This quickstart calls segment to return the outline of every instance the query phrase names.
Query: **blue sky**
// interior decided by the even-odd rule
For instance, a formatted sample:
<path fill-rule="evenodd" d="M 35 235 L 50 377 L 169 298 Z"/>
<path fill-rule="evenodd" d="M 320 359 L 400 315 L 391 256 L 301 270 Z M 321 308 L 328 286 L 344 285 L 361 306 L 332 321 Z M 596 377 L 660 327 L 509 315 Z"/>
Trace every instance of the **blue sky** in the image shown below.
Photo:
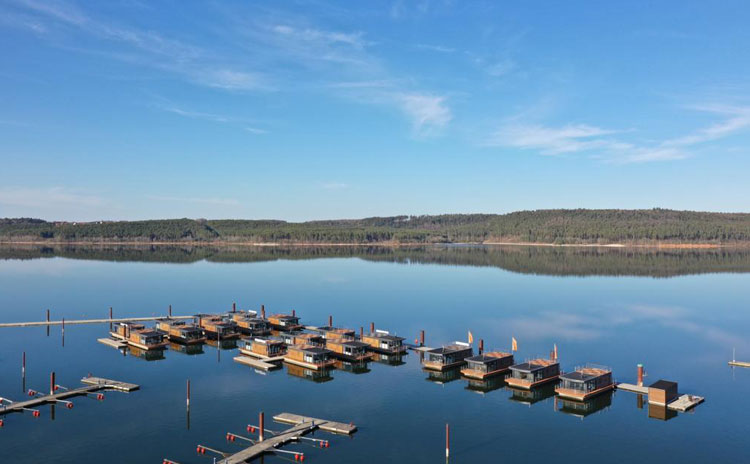
<path fill-rule="evenodd" d="M 469 212 L 496 212 L 548 208 L 666 208 L 747 212 L 750 195 L 750 27 L 750 4 L 744 1 L 513 2 L 481 1 L 375 1 L 219 2 L 114 0 L 109 2 L 0 0 L 0 216 L 79 220 L 179 217 L 308 219 Z"/>

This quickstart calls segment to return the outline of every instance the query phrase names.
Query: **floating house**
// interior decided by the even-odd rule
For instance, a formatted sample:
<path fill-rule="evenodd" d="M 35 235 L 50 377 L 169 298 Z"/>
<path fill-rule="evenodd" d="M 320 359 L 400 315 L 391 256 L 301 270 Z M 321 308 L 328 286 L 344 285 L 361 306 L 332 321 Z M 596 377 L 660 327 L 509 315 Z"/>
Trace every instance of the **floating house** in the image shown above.
<path fill-rule="evenodd" d="M 613 381 L 611 369 L 604 367 L 585 366 L 576 368 L 573 372 L 565 373 L 559 376 L 560 382 L 555 391 L 560 397 L 573 400 L 582 401 L 597 395 L 614 389 L 615 385 Z"/>
<path fill-rule="evenodd" d="M 308 345 L 292 345 L 287 348 L 287 352 L 284 356 L 284 361 L 288 363 L 314 370 L 328 369 L 334 366 L 335 360 L 331 358 L 331 351 L 325 348 Z"/>
<path fill-rule="evenodd" d="M 182 320 L 166 319 L 161 319 L 156 321 L 156 330 L 166 335 L 170 341 L 186 344 L 199 344 L 205 342 L 205 337 L 201 328 L 193 324 L 189 324 Z"/>
<path fill-rule="evenodd" d="M 277 330 L 284 331 L 293 331 L 302 330 L 304 327 L 300 323 L 300 318 L 295 315 L 287 314 L 273 314 L 268 317 L 268 321 L 272 328 Z"/>
<path fill-rule="evenodd" d="M 235 311 L 231 311 L 226 313 L 227 318 L 228 317 L 236 322 L 241 319 L 248 318 L 254 318 L 258 317 L 258 312 L 251 310 L 239 310 Z"/>
<path fill-rule="evenodd" d="M 555 360 L 539 358 L 519 364 L 514 365 L 510 367 L 511 375 L 505 379 L 509 386 L 524 389 L 529 389 L 550 382 L 556 382 L 560 373 L 559 363 Z"/>
<path fill-rule="evenodd" d="M 471 345 L 463 342 L 454 342 L 453 344 L 444 346 L 440 348 L 432 349 L 425 352 L 422 362 L 423 367 L 430 370 L 441 371 L 452 369 L 462 366 L 466 363 L 465 359 L 472 356 L 473 352 Z"/>
<path fill-rule="evenodd" d="M 325 338 L 321 334 L 313 333 L 289 332 L 281 333 L 281 340 L 288 345 L 309 345 L 321 347 L 325 347 L 326 343 Z"/>
<path fill-rule="evenodd" d="M 211 315 L 202 314 L 197 315 L 199 322 L 199 327 L 203 329 L 208 339 L 215 339 L 219 338 L 224 339 L 239 338 L 239 331 L 235 322 L 230 320 L 228 321 L 219 315 Z"/>
<path fill-rule="evenodd" d="M 678 384 L 675 382 L 664 380 L 659 380 L 648 387 L 648 403 L 654 405 L 661 406 L 665 406 L 678 398 Z"/>
<path fill-rule="evenodd" d="M 339 328 L 327 326 L 318 328 L 318 329 L 323 335 L 327 339 L 345 339 L 354 340 L 356 337 L 356 333 L 353 329 Z"/>
<path fill-rule="evenodd" d="M 503 374 L 509 371 L 510 366 L 514 365 L 514 357 L 512 353 L 498 352 L 488 352 L 483 354 L 466 358 L 467 365 L 461 369 L 461 374 L 466 377 L 472 379 L 477 379 L 481 380 L 490 377 Z"/>
<path fill-rule="evenodd" d="M 286 354 L 287 348 L 283 341 L 260 338 L 254 338 L 252 339 L 241 339 L 239 342 L 240 352 L 244 355 L 262 359 L 273 358 L 283 356 Z"/>
<path fill-rule="evenodd" d="M 369 344 L 349 339 L 327 339 L 325 347 L 331 351 L 331 356 L 337 359 L 353 362 L 369 361 L 373 355 L 367 351 Z"/>
<path fill-rule="evenodd" d="M 143 324 L 128 322 L 122 322 L 115 325 L 110 333 L 114 338 L 122 340 L 126 342 L 130 345 L 145 350 L 153 350 L 165 348 L 168 344 L 163 334 L 155 330 L 147 329 Z"/>
<path fill-rule="evenodd" d="M 388 354 L 400 354 L 406 352 L 406 346 L 403 345 L 404 338 L 391 335 L 386 331 L 380 330 L 376 330 L 373 332 L 362 336 L 361 341 L 368 345 L 368 349 L 377 353 Z"/>
<path fill-rule="evenodd" d="M 231 318 L 236 325 L 237 323 L 238 330 L 243 334 L 253 336 L 263 336 L 270 335 L 271 331 L 271 326 L 267 320 L 252 316 L 235 317 Z"/>

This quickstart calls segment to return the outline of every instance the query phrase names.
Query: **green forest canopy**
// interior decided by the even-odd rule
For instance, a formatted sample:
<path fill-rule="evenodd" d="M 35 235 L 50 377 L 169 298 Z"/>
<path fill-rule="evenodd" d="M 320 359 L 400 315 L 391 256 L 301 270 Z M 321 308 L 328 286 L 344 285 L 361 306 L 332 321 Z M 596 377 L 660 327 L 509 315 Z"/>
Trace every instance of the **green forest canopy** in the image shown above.
<path fill-rule="evenodd" d="M 524 211 L 505 214 L 453 214 L 449 215 L 374 217 L 361 219 L 313 221 L 297 223 L 275 220 L 235 220 L 173 219 L 137 221 L 53 222 L 30 218 L 0 219 L 0 241 L 183 242 L 312 243 L 473 243 L 499 241 L 516 242 L 605 244 L 662 242 L 677 243 L 727 243 L 750 242 L 750 214 L 679 211 L 661 209 L 639 210 L 597 210 L 577 209 Z"/>

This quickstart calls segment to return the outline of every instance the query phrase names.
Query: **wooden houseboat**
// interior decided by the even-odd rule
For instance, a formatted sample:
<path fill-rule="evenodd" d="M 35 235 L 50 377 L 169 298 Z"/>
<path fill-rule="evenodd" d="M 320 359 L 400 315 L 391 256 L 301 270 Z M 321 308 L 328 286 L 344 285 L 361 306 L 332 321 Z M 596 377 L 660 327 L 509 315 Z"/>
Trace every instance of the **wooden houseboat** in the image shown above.
<path fill-rule="evenodd" d="M 388 334 L 389 332 L 380 330 L 376 330 L 369 334 L 364 334 L 361 341 L 368 344 L 368 349 L 377 353 L 388 354 L 398 354 L 405 353 L 407 349 L 403 344 L 404 338 Z"/>
<path fill-rule="evenodd" d="M 233 317 L 232 319 L 235 324 L 237 324 L 238 330 L 243 334 L 253 336 L 265 336 L 271 334 L 271 327 L 268 321 L 257 317 L 244 316 L 242 317 Z"/>
<path fill-rule="evenodd" d="M 202 329 L 193 324 L 189 324 L 182 320 L 166 319 L 156 320 L 156 330 L 166 335 L 170 341 L 186 344 L 197 344 L 202 343 L 206 340 Z"/>
<path fill-rule="evenodd" d="M 356 336 L 356 332 L 351 329 L 326 326 L 318 328 L 318 331 L 320 331 L 326 339 L 342 339 L 355 340 Z"/>
<path fill-rule="evenodd" d="M 556 382 L 560 374 L 559 363 L 555 360 L 539 358 L 523 363 L 514 365 L 510 367 L 511 375 L 505 379 L 509 386 L 524 389 L 529 389 L 550 382 Z"/>
<path fill-rule="evenodd" d="M 615 385 L 613 381 L 611 369 L 604 367 L 599 367 L 588 366 L 584 367 L 578 367 L 574 371 L 566 373 L 560 375 L 560 382 L 556 388 L 556 392 L 560 397 L 573 400 L 582 401 L 597 395 L 614 389 Z"/>
<path fill-rule="evenodd" d="M 456 368 L 462 366 L 466 363 L 465 359 L 472 356 L 473 352 L 471 345 L 463 342 L 454 342 L 453 344 L 444 346 L 440 348 L 432 349 L 425 352 L 422 362 L 424 368 L 431 370 L 442 371 Z"/>
<path fill-rule="evenodd" d="M 239 341 L 240 347 L 240 352 L 245 355 L 263 359 L 280 357 L 285 355 L 287 350 L 286 346 L 283 341 L 260 338 L 254 338 L 252 339 L 242 339 Z"/>
<path fill-rule="evenodd" d="M 353 362 L 369 361 L 373 355 L 367 351 L 368 344 L 354 340 L 346 339 L 327 339 L 325 347 L 332 352 L 331 356 L 337 359 Z"/>
<path fill-rule="evenodd" d="M 295 315 L 285 314 L 273 314 L 268 317 L 268 321 L 271 327 L 274 329 L 282 331 L 295 331 L 302 330 L 304 327 L 300 323 L 300 318 Z"/>
<path fill-rule="evenodd" d="M 225 320 L 225 318 L 219 315 L 208 315 L 202 314 L 197 316 L 199 321 L 199 327 L 204 330 L 205 335 L 209 339 L 215 339 L 219 338 L 225 340 L 239 337 L 239 331 L 235 322 L 230 320 Z"/>
<path fill-rule="evenodd" d="M 308 345 L 321 347 L 325 347 L 326 343 L 325 338 L 321 334 L 313 333 L 289 332 L 280 333 L 281 340 L 288 345 Z"/>
<path fill-rule="evenodd" d="M 122 322 L 114 325 L 113 330 L 110 334 L 115 338 L 125 341 L 130 345 L 145 350 L 149 350 L 164 349 L 168 344 L 163 334 L 155 330 L 147 329 L 143 324 L 127 322 Z"/>
<path fill-rule="evenodd" d="M 335 365 L 335 360 L 331 358 L 331 351 L 325 348 L 308 345 L 292 345 L 287 347 L 287 352 L 284 357 L 284 362 L 315 370 L 319 370 L 331 368 Z"/>
<path fill-rule="evenodd" d="M 231 311 L 226 313 L 226 317 L 237 322 L 241 319 L 246 318 L 254 318 L 258 317 L 258 312 L 251 310 L 238 310 L 236 311 Z"/>
<path fill-rule="evenodd" d="M 468 378 L 481 380 L 490 377 L 503 374 L 509 371 L 510 366 L 514 365 L 514 357 L 512 353 L 498 352 L 488 352 L 483 354 L 466 358 L 467 365 L 461 369 L 461 374 Z"/>

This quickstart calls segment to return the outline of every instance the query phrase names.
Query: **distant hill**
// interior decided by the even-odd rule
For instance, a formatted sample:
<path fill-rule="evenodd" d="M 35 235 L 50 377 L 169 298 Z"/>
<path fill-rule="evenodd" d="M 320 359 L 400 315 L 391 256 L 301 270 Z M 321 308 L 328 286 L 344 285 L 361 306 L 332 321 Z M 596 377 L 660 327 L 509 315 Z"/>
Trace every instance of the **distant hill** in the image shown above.
<path fill-rule="evenodd" d="M 733 244 L 750 243 L 750 214 L 679 211 L 661 209 L 639 210 L 594 210 L 579 209 L 523 211 L 500 215 L 486 214 L 469 214 L 379 217 L 347 220 L 331 220 L 296 223 L 274 220 L 235 220 L 173 219 L 138 221 L 107 221 L 80 223 L 68 222 L 51 222 L 31 218 L 0 219 L 0 242 L 64 242 L 203 243 L 362 244 L 493 243 L 500 242 L 554 244 Z"/>

